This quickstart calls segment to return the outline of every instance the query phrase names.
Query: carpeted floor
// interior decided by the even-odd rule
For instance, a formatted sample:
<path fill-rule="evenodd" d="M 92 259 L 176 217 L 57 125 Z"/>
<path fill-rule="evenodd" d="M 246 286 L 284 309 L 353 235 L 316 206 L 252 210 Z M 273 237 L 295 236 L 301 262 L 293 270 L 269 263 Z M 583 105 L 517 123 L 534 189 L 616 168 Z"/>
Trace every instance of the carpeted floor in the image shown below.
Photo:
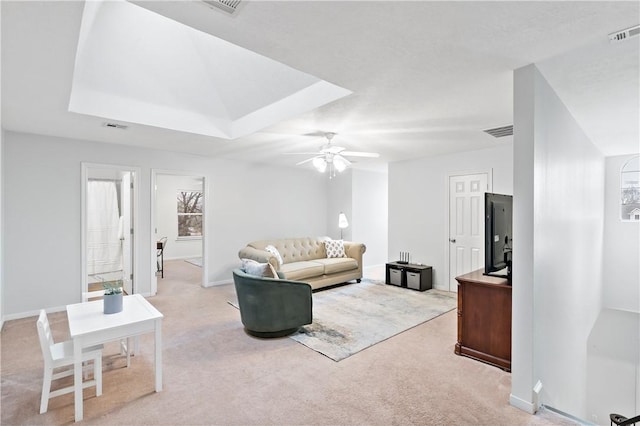
<path fill-rule="evenodd" d="M 124 368 L 125 360 L 117 355 L 117 342 L 108 344 L 105 349 L 106 358 L 103 376 L 103 395 L 96 398 L 94 389 L 84 390 L 85 424 L 125 425 L 136 424 L 192 425 L 364 425 L 545 425 L 574 423 L 549 413 L 533 416 L 508 405 L 511 374 L 491 366 L 453 354 L 457 316 L 454 310 L 397 335 L 340 362 L 335 362 L 287 338 L 259 339 L 246 334 L 241 325 L 238 311 L 226 302 L 235 297 L 233 285 L 226 285 L 205 289 L 195 285 L 185 285 L 185 276 L 198 277 L 200 269 L 185 262 L 166 265 L 165 278 L 158 283 L 159 295 L 149 299 L 163 314 L 163 391 L 155 394 L 153 375 L 153 338 L 147 334 L 140 338 L 140 353 L 133 358 L 131 368 Z M 43 363 L 38 341 L 34 317 L 6 322 L 1 337 L 1 425 L 67 424 L 73 422 L 73 396 L 69 394 L 52 399 L 47 414 L 38 414 Z M 55 340 L 68 338 L 66 314 L 61 312 L 49 315 Z"/>

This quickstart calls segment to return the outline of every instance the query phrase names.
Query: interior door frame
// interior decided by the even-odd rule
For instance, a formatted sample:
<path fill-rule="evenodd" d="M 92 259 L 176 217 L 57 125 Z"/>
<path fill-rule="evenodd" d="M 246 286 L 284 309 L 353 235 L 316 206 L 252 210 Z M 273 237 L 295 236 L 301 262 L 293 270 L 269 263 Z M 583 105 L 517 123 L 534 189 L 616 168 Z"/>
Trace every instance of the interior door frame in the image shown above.
<path fill-rule="evenodd" d="M 450 284 L 451 269 L 450 266 L 450 246 L 451 244 L 449 240 L 450 236 L 450 217 L 451 213 L 450 208 L 450 200 L 451 196 L 450 189 L 450 181 L 452 177 L 482 174 L 487 174 L 487 188 L 486 192 L 493 192 L 493 168 L 485 169 L 468 170 L 453 172 L 448 172 L 444 183 L 445 187 L 445 210 L 444 208 L 445 219 L 444 223 L 446 224 L 444 231 L 444 254 L 446 273 L 446 285 L 444 290 L 451 291 Z M 482 213 L 484 216 L 484 212 L 482 209 Z"/>
<path fill-rule="evenodd" d="M 151 276 L 151 284 L 150 291 L 152 295 L 157 295 L 157 277 L 156 273 L 157 267 L 157 256 L 155 255 L 157 240 L 156 231 L 157 223 L 157 201 L 156 197 L 157 175 L 167 175 L 198 178 L 202 180 L 202 189 L 204 196 L 202 207 L 202 246 L 201 250 L 202 256 L 202 276 L 201 287 L 208 287 L 208 246 L 210 236 L 208 231 L 207 210 L 210 198 L 210 194 L 208 188 L 208 178 L 203 174 L 199 174 L 192 171 L 186 171 L 162 169 L 151 169 L 151 208 L 150 229 L 151 245 L 154 249 L 154 254 L 151 258 L 150 266 Z"/>
<path fill-rule="evenodd" d="M 132 293 L 136 293 L 136 281 L 139 277 L 139 267 L 138 244 L 139 238 L 137 238 L 139 227 L 139 182 L 141 175 L 141 168 L 122 165 L 82 162 L 81 165 L 81 284 L 81 293 L 88 291 L 87 263 L 87 185 L 90 169 L 114 170 L 133 173 L 133 188 L 132 217 L 131 224 L 134 231 L 131 250 L 133 259 L 132 266 L 133 279 L 132 280 Z"/>

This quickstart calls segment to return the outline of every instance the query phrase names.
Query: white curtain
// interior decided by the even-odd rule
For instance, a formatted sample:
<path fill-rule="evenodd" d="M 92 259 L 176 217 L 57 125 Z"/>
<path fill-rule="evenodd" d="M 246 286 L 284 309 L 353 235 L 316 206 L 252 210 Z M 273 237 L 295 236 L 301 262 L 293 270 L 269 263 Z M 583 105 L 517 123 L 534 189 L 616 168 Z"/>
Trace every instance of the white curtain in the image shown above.
<path fill-rule="evenodd" d="M 122 253 L 121 242 L 118 234 L 119 230 L 119 214 L 116 183 L 111 181 L 89 181 L 88 182 L 87 199 L 87 270 L 89 275 L 122 270 Z"/>

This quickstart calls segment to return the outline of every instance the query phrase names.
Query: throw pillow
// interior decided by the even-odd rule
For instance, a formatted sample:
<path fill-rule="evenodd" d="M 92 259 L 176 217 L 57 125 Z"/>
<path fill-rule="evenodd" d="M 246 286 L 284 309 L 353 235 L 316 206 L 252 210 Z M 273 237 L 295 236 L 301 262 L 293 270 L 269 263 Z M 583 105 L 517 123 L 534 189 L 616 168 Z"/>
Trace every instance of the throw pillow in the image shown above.
<path fill-rule="evenodd" d="M 267 263 L 260 263 L 254 260 L 250 259 L 242 259 L 242 270 L 248 274 L 253 275 L 260 277 L 266 277 L 270 278 L 279 279 L 278 275 L 271 264 Z"/>
<path fill-rule="evenodd" d="M 272 245 L 269 245 L 265 247 L 265 251 L 266 251 L 272 254 L 277 260 L 279 265 L 282 265 L 283 263 L 283 259 L 276 247 Z"/>
<path fill-rule="evenodd" d="M 325 243 L 325 247 L 327 258 L 335 258 L 346 257 L 346 253 L 345 253 L 343 240 L 326 240 Z"/>

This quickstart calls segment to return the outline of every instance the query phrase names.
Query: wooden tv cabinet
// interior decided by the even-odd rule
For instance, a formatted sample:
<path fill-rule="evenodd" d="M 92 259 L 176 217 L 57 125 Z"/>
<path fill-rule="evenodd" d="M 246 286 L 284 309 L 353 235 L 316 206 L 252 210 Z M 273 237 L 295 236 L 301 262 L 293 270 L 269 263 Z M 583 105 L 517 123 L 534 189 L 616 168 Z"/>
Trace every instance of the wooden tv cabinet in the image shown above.
<path fill-rule="evenodd" d="M 487 276 L 483 275 L 484 269 L 456 277 L 458 284 L 458 340 L 455 346 L 454 353 L 482 361 L 511 372 L 511 330 L 512 308 L 512 291 L 511 286 L 506 278 Z"/>

